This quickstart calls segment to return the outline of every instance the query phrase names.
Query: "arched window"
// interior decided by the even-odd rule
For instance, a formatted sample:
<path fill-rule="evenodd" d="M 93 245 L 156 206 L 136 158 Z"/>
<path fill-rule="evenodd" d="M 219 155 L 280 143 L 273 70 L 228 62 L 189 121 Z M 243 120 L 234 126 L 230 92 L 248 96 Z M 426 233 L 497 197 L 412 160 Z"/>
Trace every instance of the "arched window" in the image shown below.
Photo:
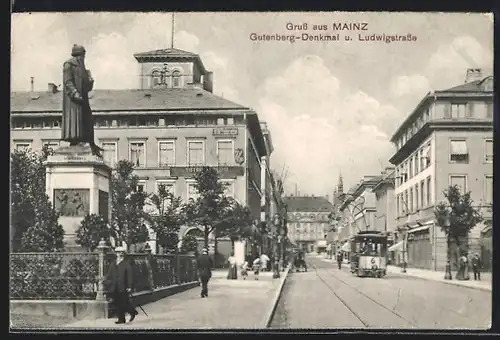
<path fill-rule="evenodd" d="M 151 87 L 154 88 L 160 86 L 162 81 L 161 76 L 161 75 L 160 71 L 156 70 L 153 70 L 151 73 Z"/>
<path fill-rule="evenodd" d="M 198 238 L 202 238 L 204 237 L 203 232 L 199 229 L 197 228 L 193 228 L 189 230 L 185 233 L 185 236 L 190 235 Z"/>
<path fill-rule="evenodd" d="M 174 88 L 180 87 L 180 71 L 176 70 L 172 73 L 172 78 L 173 82 L 172 83 L 172 87 L 176 87 Z"/>

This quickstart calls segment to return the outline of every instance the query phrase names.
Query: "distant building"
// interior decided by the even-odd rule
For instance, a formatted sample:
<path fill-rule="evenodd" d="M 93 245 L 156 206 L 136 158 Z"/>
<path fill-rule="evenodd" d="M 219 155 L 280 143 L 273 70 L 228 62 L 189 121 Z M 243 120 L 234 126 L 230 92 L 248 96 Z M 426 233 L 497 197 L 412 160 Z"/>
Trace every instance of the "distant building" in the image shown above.
<path fill-rule="evenodd" d="M 268 180 L 270 158 L 273 148 L 269 130 L 253 110 L 212 94 L 213 86 L 213 73 L 205 69 L 200 57 L 196 54 L 176 49 L 166 49 L 134 54 L 140 69 L 139 89 L 121 90 L 95 90 L 90 93 L 90 103 L 95 119 L 95 138 L 104 150 L 103 157 L 112 167 L 118 160 L 127 159 L 135 164 L 140 183 L 137 189 L 155 193 L 160 184 L 164 185 L 176 195 L 186 200 L 197 195 L 194 189 L 192 175 L 203 166 L 211 166 L 216 168 L 227 187 L 226 193 L 251 209 L 253 217 L 257 223 L 262 219 L 261 210 L 269 211 L 265 193 Z M 59 147 L 62 101 L 62 93 L 56 85 L 50 83 L 46 92 L 34 92 L 32 83 L 32 92 L 11 92 L 11 135 L 12 149 L 30 148 L 39 151 L 45 143 L 54 148 Z M 227 255 L 231 250 L 231 245 L 220 243 L 219 250 Z M 181 229 L 180 238 L 189 232 L 200 234 L 196 228 L 186 228 Z M 155 236 L 151 234 L 151 248 L 156 251 Z"/>
<path fill-rule="evenodd" d="M 285 203 L 287 207 L 288 219 L 288 238 L 290 242 L 307 252 L 316 252 L 321 253 L 326 251 L 327 243 L 325 238 L 329 225 L 329 215 L 333 210 L 333 205 L 327 198 L 319 196 L 289 196 L 285 198 Z"/>
<path fill-rule="evenodd" d="M 471 196 L 479 208 L 492 203 L 493 191 L 493 76 L 485 77 L 480 69 L 468 69 L 465 84 L 442 91 L 434 91 L 427 94 L 394 134 L 391 140 L 398 149 L 389 161 L 396 166 L 395 186 L 397 227 L 401 230 L 400 240 L 404 233 L 403 229 L 408 231 L 407 254 L 408 266 L 438 270 L 443 270 L 446 264 L 447 248 L 445 236 L 435 221 L 434 208 L 437 203 L 445 200 L 443 191 L 451 185 L 457 184 L 465 191 L 471 191 Z M 488 267 L 491 263 L 491 251 L 487 245 L 491 243 L 491 228 L 481 223 L 470 233 L 469 242 L 472 251 L 480 251 L 483 255 L 483 262 Z M 491 218 L 491 213 L 486 209 L 481 208 L 487 221 Z M 456 258 L 452 257 L 452 264 L 456 264 Z"/>

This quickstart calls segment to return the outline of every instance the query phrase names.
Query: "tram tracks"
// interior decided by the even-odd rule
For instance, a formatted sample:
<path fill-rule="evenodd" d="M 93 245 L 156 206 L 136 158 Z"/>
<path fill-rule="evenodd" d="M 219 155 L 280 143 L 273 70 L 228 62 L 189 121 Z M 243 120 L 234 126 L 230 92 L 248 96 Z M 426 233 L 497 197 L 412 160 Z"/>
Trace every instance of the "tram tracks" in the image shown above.
<path fill-rule="evenodd" d="M 332 292 L 337 299 L 367 328 L 379 328 L 375 326 L 377 325 L 372 325 L 354 310 L 350 307 L 348 303 L 343 298 L 339 296 L 335 290 L 320 274 L 317 267 L 313 263 L 308 262 L 308 266 L 314 269 L 316 275 L 322 283 L 326 286 L 328 290 Z M 326 272 L 330 275 L 327 275 L 349 288 L 378 306 L 382 308 L 415 328 L 419 326 L 414 322 L 408 319 L 374 299 L 367 295 L 357 288 L 353 287 L 343 280 L 340 279 L 333 274 Z"/>

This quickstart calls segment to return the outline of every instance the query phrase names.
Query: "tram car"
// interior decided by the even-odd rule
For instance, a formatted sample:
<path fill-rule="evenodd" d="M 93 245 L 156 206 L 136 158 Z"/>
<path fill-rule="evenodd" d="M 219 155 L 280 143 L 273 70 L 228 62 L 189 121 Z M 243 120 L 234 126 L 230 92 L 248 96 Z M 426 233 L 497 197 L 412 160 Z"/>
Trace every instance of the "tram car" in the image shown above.
<path fill-rule="evenodd" d="M 380 278 L 386 275 L 387 257 L 387 242 L 388 236 L 386 233 L 374 231 L 363 231 L 352 237 L 350 241 L 351 255 L 350 259 L 351 267 L 351 273 L 355 274 L 359 277 L 369 276 L 373 277 Z"/>

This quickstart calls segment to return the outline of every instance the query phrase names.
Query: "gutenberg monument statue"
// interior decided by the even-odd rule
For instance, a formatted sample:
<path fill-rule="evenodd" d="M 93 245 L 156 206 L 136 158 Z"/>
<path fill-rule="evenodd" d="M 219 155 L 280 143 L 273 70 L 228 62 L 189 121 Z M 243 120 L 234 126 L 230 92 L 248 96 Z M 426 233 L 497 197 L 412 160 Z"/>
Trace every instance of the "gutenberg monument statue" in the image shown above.
<path fill-rule="evenodd" d="M 104 150 L 97 146 L 94 140 L 94 122 L 90 106 L 88 93 L 92 90 L 94 81 L 89 70 L 85 68 L 85 59 L 86 51 L 84 47 L 80 45 L 73 45 L 71 55 L 73 56 L 63 64 L 63 87 L 62 131 L 61 140 L 69 142 L 71 146 L 89 144 L 93 154 L 102 157 L 101 152 Z"/>

